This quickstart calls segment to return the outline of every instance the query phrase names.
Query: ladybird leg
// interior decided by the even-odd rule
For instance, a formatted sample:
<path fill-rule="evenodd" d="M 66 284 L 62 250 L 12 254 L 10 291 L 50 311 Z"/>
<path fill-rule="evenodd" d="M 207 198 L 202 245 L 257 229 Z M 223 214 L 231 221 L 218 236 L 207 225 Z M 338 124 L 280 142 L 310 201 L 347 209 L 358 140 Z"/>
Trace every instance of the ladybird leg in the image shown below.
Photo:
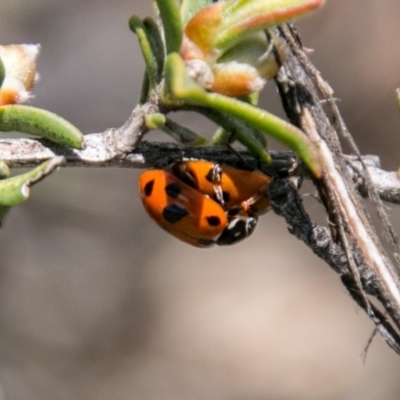
<path fill-rule="evenodd" d="M 243 201 L 240 205 L 236 205 L 230 208 L 227 213 L 229 217 L 233 217 L 238 215 L 243 214 L 250 216 L 256 216 L 258 215 L 258 211 L 257 209 L 252 207 L 263 195 L 262 194 L 258 194 L 253 196 L 245 201 Z"/>
<path fill-rule="evenodd" d="M 289 176 L 293 176 L 296 172 L 299 167 L 300 163 L 300 160 L 297 156 L 295 159 L 294 158 L 291 166 L 290 166 L 288 170 L 288 174 Z"/>
<path fill-rule="evenodd" d="M 247 200 L 242 202 L 240 206 L 243 211 L 247 213 L 251 212 L 252 208 L 252 206 L 263 196 L 261 193 L 253 196 Z"/>
<path fill-rule="evenodd" d="M 210 172 L 210 179 L 213 184 L 214 191 L 217 202 L 223 207 L 225 206 L 225 201 L 223 191 L 221 184 L 221 177 L 223 172 L 221 166 L 218 164 L 214 164 Z"/>
<path fill-rule="evenodd" d="M 179 161 L 176 163 L 174 163 L 179 165 L 179 169 L 182 173 L 184 170 L 183 166 L 182 168 L 184 162 L 184 158 L 185 154 L 183 148 L 179 153 Z"/>
<path fill-rule="evenodd" d="M 266 188 L 267 190 L 268 184 L 259 189 L 258 192 L 248 199 L 240 204 L 240 208 L 248 215 L 256 216 L 264 214 L 270 210 L 271 206 L 270 201 L 266 193 Z"/>

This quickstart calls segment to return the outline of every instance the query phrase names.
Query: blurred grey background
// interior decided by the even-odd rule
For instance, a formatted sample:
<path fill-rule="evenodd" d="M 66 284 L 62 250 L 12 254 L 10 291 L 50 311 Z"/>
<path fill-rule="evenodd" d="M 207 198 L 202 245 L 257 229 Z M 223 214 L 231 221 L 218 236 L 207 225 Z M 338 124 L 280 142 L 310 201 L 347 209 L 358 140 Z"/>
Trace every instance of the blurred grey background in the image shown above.
<path fill-rule="evenodd" d="M 33 189 L 31 200 L 11 212 L 0 234 L 0 400 L 130 399 L 284 400 L 373 399 L 398 400 L 400 396 L 400 361 L 379 337 L 374 340 L 364 365 L 361 356 L 373 328 L 367 317 L 353 304 L 336 275 L 288 232 L 283 221 L 271 213 L 261 219 L 253 237 L 233 247 L 198 250 L 181 243 L 158 228 L 143 211 L 136 188 L 139 171 L 112 169 L 63 169 Z M 132 12 L 144 17 L 152 13 L 151 1 L 121 0 L 115 2 L 100 0 L 0 0 L 0 36 L 2 44 L 30 42 L 43 45 L 38 67 L 42 77 L 35 89 L 34 105 L 57 112 L 88 133 L 122 125 L 138 100 L 143 66 L 135 36 L 128 30 L 127 21 Z M 395 101 L 395 88 L 400 86 L 400 2 L 396 0 L 328 0 L 325 9 L 297 24 L 306 46 L 316 50 L 311 57 L 334 89 L 344 116 L 363 153 L 379 154 L 386 169 L 399 167 L 400 114 Z M 274 86 L 269 84 L 264 99 L 265 107 L 282 115 Z M 189 117 L 196 130 L 205 131 L 209 125 L 200 118 Z M 307 208 L 318 216 L 319 204 L 307 196 Z M 398 221 L 398 209 L 389 210 Z"/>

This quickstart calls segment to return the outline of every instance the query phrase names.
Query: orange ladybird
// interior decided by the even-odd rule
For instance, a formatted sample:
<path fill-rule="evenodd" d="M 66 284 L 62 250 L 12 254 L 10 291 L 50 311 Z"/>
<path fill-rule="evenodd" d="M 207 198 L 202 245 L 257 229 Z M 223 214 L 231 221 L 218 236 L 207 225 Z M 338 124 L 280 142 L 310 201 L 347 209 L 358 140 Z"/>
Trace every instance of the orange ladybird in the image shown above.
<path fill-rule="evenodd" d="M 258 172 L 242 170 L 206 161 L 188 161 L 173 164 L 170 170 L 163 170 L 159 169 L 146 171 L 140 175 L 140 193 L 143 204 L 150 217 L 154 220 L 164 229 L 182 241 L 197 247 L 209 247 L 213 245 L 228 245 L 236 243 L 251 235 L 257 223 L 259 214 L 267 211 L 270 207 L 269 201 L 263 191 L 270 182 L 271 178 Z"/>

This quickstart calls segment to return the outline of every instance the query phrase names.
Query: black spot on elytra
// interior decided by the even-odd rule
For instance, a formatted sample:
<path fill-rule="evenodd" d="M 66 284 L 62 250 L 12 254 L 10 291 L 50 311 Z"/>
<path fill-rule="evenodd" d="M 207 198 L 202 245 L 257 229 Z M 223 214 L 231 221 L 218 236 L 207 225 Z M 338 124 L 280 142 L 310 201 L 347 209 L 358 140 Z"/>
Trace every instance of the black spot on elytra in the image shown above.
<path fill-rule="evenodd" d="M 182 189 L 181 185 L 179 183 L 173 182 L 172 182 L 165 187 L 165 192 L 166 190 L 167 195 L 173 198 L 177 198 L 179 195 Z"/>
<path fill-rule="evenodd" d="M 221 225 L 221 219 L 219 217 L 215 216 L 208 216 L 210 217 L 206 217 L 206 219 L 209 225 L 212 226 L 217 226 Z"/>
<path fill-rule="evenodd" d="M 172 224 L 174 224 L 178 222 L 188 215 L 188 211 L 182 206 L 178 204 L 174 203 L 173 204 L 166 206 L 163 210 L 162 215 L 164 219 L 168 222 Z"/>
<path fill-rule="evenodd" d="M 144 189 L 144 193 L 146 197 L 152 196 L 151 195 L 153 190 L 154 184 L 155 183 L 154 179 L 145 184 Z"/>

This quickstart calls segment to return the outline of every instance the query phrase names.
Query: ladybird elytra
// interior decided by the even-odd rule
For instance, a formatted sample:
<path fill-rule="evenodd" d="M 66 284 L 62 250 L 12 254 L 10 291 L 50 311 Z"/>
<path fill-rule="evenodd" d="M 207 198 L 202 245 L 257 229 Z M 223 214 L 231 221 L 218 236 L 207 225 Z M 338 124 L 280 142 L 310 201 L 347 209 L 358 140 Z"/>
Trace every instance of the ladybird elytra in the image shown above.
<path fill-rule="evenodd" d="M 141 174 L 140 179 L 140 191 L 143 204 L 149 215 L 162 227 L 180 239 L 191 244 L 197 242 L 198 247 L 208 246 L 213 244 L 224 230 L 228 222 L 226 213 L 220 205 L 209 197 L 203 194 L 181 181 L 168 171 L 162 170 L 149 170 Z"/>
<path fill-rule="evenodd" d="M 187 209 L 179 204 L 174 203 L 169 205 L 168 205 L 164 208 L 162 212 L 162 216 L 164 220 L 171 224 L 175 224 L 184 218 L 188 216 L 188 212 Z"/>
<path fill-rule="evenodd" d="M 223 165 L 216 164 L 212 162 L 201 160 L 194 160 L 192 161 L 178 162 L 172 166 L 173 172 L 184 180 L 203 193 L 217 200 L 215 195 L 216 193 L 216 186 L 220 186 L 222 193 L 222 199 L 226 209 L 243 204 L 245 206 L 248 201 L 247 207 L 251 207 L 255 212 L 264 213 L 270 209 L 270 203 L 265 194 L 265 189 L 272 181 L 271 177 L 260 172 L 245 170 Z"/>

